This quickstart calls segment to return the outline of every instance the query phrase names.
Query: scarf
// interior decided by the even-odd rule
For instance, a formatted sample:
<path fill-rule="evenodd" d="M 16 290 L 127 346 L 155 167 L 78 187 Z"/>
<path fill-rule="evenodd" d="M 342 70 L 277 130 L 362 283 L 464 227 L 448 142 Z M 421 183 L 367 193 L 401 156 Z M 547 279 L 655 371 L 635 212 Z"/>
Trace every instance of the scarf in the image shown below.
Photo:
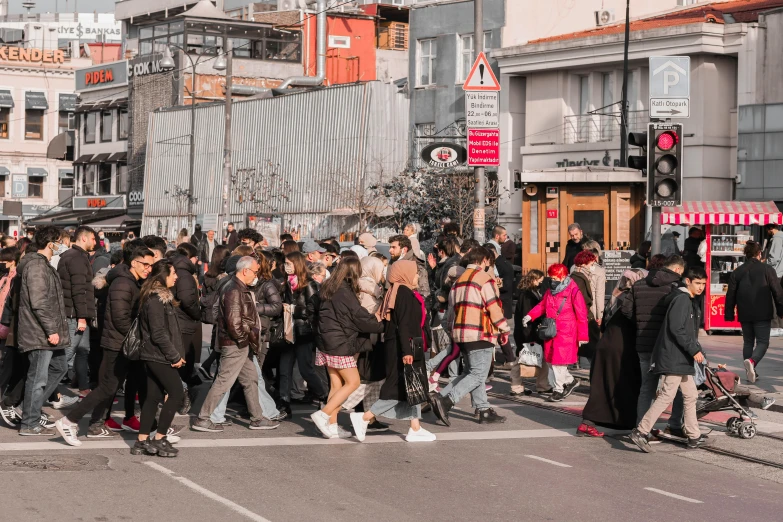
<path fill-rule="evenodd" d="M 620 295 L 629 290 L 634 283 L 647 275 L 648 271 L 643 269 L 629 269 L 624 271 L 621 277 L 618 281 L 612 293 L 609 305 L 611 308 L 615 304 Z"/>
<path fill-rule="evenodd" d="M 554 290 L 550 289 L 550 291 L 553 296 L 558 294 L 564 290 L 568 287 L 572 280 L 570 276 L 565 277 L 560 283 Z"/>
<path fill-rule="evenodd" d="M 296 275 L 292 274 L 293 275 L 288 275 L 288 282 L 290 286 L 292 291 L 296 291 L 297 290 L 299 286 L 298 282 L 298 278 Z"/>
<path fill-rule="evenodd" d="M 379 320 L 390 320 L 391 310 L 395 307 L 397 294 L 401 286 L 407 287 L 413 291 L 417 288 L 414 282 L 419 269 L 415 261 L 409 261 L 401 259 L 389 266 L 387 274 L 387 281 L 391 286 L 385 297 L 382 305 L 376 314 Z"/>

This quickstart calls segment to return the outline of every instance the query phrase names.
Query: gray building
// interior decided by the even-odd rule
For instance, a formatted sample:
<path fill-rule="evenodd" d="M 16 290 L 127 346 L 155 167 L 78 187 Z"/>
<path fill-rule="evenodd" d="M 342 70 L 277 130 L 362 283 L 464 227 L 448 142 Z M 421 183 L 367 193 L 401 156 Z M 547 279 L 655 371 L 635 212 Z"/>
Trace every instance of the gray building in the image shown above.
<path fill-rule="evenodd" d="M 465 145 L 465 106 L 462 85 L 474 61 L 474 2 L 470 0 L 441 0 L 413 6 L 410 19 L 409 71 L 408 86 L 410 94 L 411 156 L 416 163 L 420 150 L 437 139 L 431 136 L 452 137 L 447 140 Z M 484 51 L 501 48 L 501 30 L 505 24 L 505 0 L 484 0 Z M 498 71 L 495 60 L 489 60 L 497 76 Z"/>

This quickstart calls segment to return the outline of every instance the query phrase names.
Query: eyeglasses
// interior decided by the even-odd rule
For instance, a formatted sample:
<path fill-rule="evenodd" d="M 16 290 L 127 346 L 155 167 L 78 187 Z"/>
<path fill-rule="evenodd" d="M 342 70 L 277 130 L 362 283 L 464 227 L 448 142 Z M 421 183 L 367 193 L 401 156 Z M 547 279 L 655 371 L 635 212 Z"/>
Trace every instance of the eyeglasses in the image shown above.
<path fill-rule="evenodd" d="M 152 266 L 152 264 L 137 260 L 132 261 L 138 263 L 145 269 L 150 269 Z"/>

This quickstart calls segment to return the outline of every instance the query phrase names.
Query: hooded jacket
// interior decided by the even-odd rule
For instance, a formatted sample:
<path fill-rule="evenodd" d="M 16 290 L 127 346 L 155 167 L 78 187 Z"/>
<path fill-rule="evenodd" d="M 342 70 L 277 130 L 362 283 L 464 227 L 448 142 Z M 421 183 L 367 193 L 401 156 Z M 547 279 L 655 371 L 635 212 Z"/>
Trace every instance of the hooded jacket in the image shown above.
<path fill-rule="evenodd" d="M 666 297 L 673 291 L 679 287 L 680 275 L 666 268 L 651 270 L 645 279 L 636 282 L 631 288 L 628 298 L 623 301 L 621 310 L 623 314 L 637 326 L 637 337 L 636 348 L 638 353 L 648 353 L 652 352 L 665 317 L 667 308 Z"/>
<path fill-rule="evenodd" d="M 104 326 L 100 343 L 102 348 L 112 351 L 120 351 L 122 343 L 138 313 L 138 305 L 140 290 L 140 284 L 131 272 L 129 265 L 120 264 L 108 272 L 106 279 L 109 287 L 104 318 Z"/>
<path fill-rule="evenodd" d="M 178 362 L 184 357 L 185 353 L 182 343 L 182 338 L 175 310 L 177 306 L 172 292 L 159 283 L 155 283 L 148 297 L 143 304 L 140 313 L 140 321 L 143 343 L 140 353 L 140 360 L 149 362 L 165 364 L 174 364 Z"/>
<path fill-rule="evenodd" d="M 180 255 L 175 255 L 172 259 L 172 263 L 178 277 L 173 290 L 174 298 L 181 304 L 175 310 L 179 321 L 180 329 L 183 334 L 193 334 L 200 325 L 201 316 L 198 285 L 195 277 L 196 271 L 196 267 L 187 257 Z"/>
<path fill-rule="evenodd" d="M 70 338 L 66 319 L 62 287 L 59 275 L 46 257 L 36 252 L 25 255 L 20 263 L 18 271 L 21 275 L 19 287 L 18 316 L 16 346 L 21 353 L 37 350 L 55 350 L 70 346 Z M 55 347 L 49 344 L 48 337 L 54 334 L 59 334 L 59 342 Z"/>
<path fill-rule="evenodd" d="M 77 319 L 93 319 L 96 315 L 96 311 L 92 281 L 94 275 L 90 257 L 88 253 L 77 245 L 73 245 L 70 249 L 61 255 L 57 268 L 62 285 L 66 317 Z"/>
<path fill-rule="evenodd" d="M 699 307 L 694 305 L 690 294 L 686 288 L 680 288 L 669 295 L 664 301 L 667 308 L 666 314 L 656 341 L 652 356 L 650 371 L 657 375 L 694 375 L 694 356 L 702 350 L 698 340 L 698 332 L 700 321 Z"/>

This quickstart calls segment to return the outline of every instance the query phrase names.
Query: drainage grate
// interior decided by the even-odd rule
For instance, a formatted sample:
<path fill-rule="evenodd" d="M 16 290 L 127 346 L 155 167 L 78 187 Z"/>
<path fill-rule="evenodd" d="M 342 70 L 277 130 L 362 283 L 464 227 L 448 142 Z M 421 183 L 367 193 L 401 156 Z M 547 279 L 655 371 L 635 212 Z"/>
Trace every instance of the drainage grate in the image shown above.
<path fill-rule="evenodd" d="M 101 455 L 74 456 L 60 455 L 48 455 L 44 456 L 29 455 L 25 456 L 0 457 L 0 472 L 23 471 L 89 471 L 106 470 L 110 469 L 108 465 L 109 458 Z"/>

